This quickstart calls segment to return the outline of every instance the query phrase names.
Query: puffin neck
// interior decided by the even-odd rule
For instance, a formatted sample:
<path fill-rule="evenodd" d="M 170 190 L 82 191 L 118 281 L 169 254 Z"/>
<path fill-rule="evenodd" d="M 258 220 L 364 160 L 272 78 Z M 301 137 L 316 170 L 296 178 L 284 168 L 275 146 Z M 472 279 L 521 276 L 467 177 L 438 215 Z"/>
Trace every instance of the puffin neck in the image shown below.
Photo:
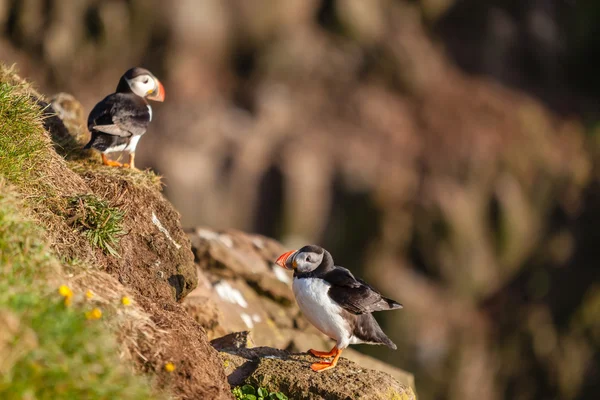
<path fill-rule="evenodd" d="M 121 78 L 116 89 L 116 93 L 133 93 L 129 85 L 124 77 L 121 77 Z"/>
<path fill-rule="evenodd" d="M 322 260 L 318 267 L 313 270 L 309 272 L 299 272 L 298 270 L 294 270 L 293 278 L 308 278 L 319 277 L 330 271 L 334 268 L 334 263 L 333 259 L 331 255 L 328 251 L 323 249 L 324 251 L 323 259 Z"/>

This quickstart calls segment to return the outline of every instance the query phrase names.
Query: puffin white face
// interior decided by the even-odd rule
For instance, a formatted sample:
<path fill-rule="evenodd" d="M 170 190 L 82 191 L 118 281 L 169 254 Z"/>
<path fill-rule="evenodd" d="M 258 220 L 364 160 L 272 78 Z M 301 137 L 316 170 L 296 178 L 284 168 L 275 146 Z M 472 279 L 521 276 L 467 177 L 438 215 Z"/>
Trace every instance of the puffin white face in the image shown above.
<path fill-rule="evenodd" d="M 309 251 L 303 252 L 298 251 L 295 255 L 292 264 L 299 272 L 303 273 L 310 272 L 317 268 L 320 265 L 323 258 L 323 253 L 318 253 Z"/>
<path fill-rule="evenodd" d="M 295 269 L 301 273 L 306 273 L 315 270 L 322 262 L 324 254 L 324 249 L 313 245 L 308 245 L 296 251 L 290 251 L 283 254 L 277 259 L 276 263 L 281 266 L 287 269 Z"/>
<path fill-rule="evenodd" d="M 127 81 L 132 91 L 137 95 L 144 98 L 158 89 L 158 84 L 153 77 L 147 74 L 143 74 L 138 76 Z"/>

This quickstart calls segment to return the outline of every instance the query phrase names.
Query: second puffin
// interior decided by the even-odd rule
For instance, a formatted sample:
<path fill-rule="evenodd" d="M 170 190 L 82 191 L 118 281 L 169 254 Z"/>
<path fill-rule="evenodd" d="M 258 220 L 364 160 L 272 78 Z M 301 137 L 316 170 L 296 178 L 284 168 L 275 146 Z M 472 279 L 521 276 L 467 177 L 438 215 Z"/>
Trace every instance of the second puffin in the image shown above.
<path fill-rule="evenodd" d="M 87 149 L 93 148 L 101 152 L 103 164 L 111 166 L 121 166 L 134 168 L 135 151 L 139 140 L 145 132 L 152 118 L 152 109 L 146 99 L 161 102 L 165 99 L 165 90 L 160 81 L 149 71 L 143 68 L 136 67 L 129 70 L 121 77 L 115 93 L 108 95 L 92 109 L 88 118 L 88 128 L 91 134 L 91 141 L 83 148 Z M 124 151 L 129 153 L 129 164 L 123 164 L 108 159 L 105 153 Z"/>
<path fill-rule="evenodd" d="M 328 352 L 309 349 L 314 356 L 322 358 L 334 357 L 331 362 L 320 362 L 310 365 L 313 371 L 323 371 L 335 367 L 342 352 L 348 345 L 361 343 L 385 345 L 396 350 L 396 345 L 386 336 L 371 313 L 377 311 L 400 309 L 402 305 L 393 300 L 383 297 L 379 292 L 362 280 L 354 277 L 350 271 L 342 267 L 335 266 L 331 254 L 326 250 L 316 245 L 307 245 L 296 251 L 290 251 L 281 255 L 276 262 L 279 266 L 294 270 L 293 291 L 300 309 L 308 320 L 319 330 L 336 341 L 336 345 Z"/>

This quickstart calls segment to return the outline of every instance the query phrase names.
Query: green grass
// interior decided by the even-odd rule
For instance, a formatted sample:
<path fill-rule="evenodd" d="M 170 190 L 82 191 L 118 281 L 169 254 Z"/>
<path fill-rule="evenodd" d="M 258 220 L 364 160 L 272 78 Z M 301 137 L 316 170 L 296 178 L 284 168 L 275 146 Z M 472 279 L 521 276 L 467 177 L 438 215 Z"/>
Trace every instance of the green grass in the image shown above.
<path fill-rule="evenodd" d="M 124 216 L 124 212 L 115 207 L 111 207 L 105 200 L 100 199 L 93 195 L 79 195 L 69 198 L 68 202 L 69 214 L 67 217 L 67 221 L 84 235 L 94 247 L 102 249 L 106 253 L 118 257 L 118 245 L 120 237 L 126 233 L 122 228 L 122 221 Z"/>
<path fill-rule="evenodd" d="M 68 307 L 57 289 L 60 282 L 60 265 L 45 245 L 43 231 L 36 223 L 23 217 L 18 210 L 24 206 L 9 192 L 7 187 L 0 180 L 0 323 L 3 327 L 0 334 L 0 399 L 21 399 L 25 398 L 48 399 L 143 399 L 152 398 L 151 386 L 145 378 L 134 375 L 119 357 L 119 348 L 114 337 L 101 320 L 87 320 L 84 307 L 74 304 Z"/>
<path fill-rule="evenodd" d="M 44 128 L 42 110 L 35 100 L 36 92 L 16 75 L 13 70 L 0 64 L 0 176 L 10 183 L 20 194 L 29 210 L 48 231 L 59 238 L 66 238 L 63 251 L 74 253 L 81 246 L 72 246 L 77 240 L 72 240 L 69 226 L 65 225 L 62 216 L 67 207 L 67 198 L 58 185 L 62 185 L 62 190 L 71 190 L 76 184 L 65 175 L 66 168 L 61 165 L 62 160 L 54 152 L 50 138 Z M 82 237 L 79 242 L 86 242 Z"/>
<path fill-rule="evenodd" d="M 0 81 L 0 173 L 11 182 L 18 185 L 28 185 L 37 180 L 36 171 L 48 158 L 48 141 L 39 133 L 42 129 L 42 112 L 39 107 L 33 105 L 30 97 L 25 88 L 16 86 Z"/>
<path fill-rule="evenodd" d="M 288 400 L 287 396 L 281 392 L 269 392 L 266 388 L 260 387 L 258 389 L 251 385 L 247 385 L 239 386 L 232 389 L 232 393 L 236 400 Z"/>

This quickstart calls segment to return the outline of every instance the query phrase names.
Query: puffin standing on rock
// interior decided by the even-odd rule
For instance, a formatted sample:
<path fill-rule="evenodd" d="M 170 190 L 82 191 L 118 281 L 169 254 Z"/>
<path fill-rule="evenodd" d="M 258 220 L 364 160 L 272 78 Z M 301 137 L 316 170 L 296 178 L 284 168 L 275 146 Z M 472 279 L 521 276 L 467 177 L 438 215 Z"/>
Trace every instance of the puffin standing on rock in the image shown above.
<path fill-rule="evenodd" d="M 294 270 L 293 291 L 299 307 L 308 320 L 319 330 L 336 341 L 336 345 L 328 352 L 309 350 L 314 356 L 322 358 L 334 357 L 331 362 L 318 362 L 311 365 L 311 369 L 318 372 L 327 370 L 335 367 L 343 350 L 351 344 L 382 344 L 394 349 L 398 348 L 383 332 L 371 313 L 375 311 L 392 310 L 402 308 L 402 305 L 393 300 L 383 297 L 379 292 L 362 280 L 355 278 L 348 269 L 334 265 L 333 258 L 327 250 L 315 245 L 308 245 L 300 249 L 287 252 L 281 255 L 276 262 L 281 267 Z"/>
<path fill-rule="evenodd" d="M 163 102 L 166 93 L 160 81 L 149 71 L 143 68 L 136 67 L 127 71 L 120 79 L 115 93 L 111 94 L 106 97 L 93 108 L 88 117 L 88 128 L 91 134 L 91 141 L 83 148 L 87 149 L 93 148 L 101 152 L 103 164 L 110 166 L 126 167 L 134 169 L 135 150 L 139 140 L 146 130 L 152 118 L 152 110 L 146 99 Z M 106 153 L 124 151 L 129 153 L 129 164 L 124 164 L 106 159 Z"/>

